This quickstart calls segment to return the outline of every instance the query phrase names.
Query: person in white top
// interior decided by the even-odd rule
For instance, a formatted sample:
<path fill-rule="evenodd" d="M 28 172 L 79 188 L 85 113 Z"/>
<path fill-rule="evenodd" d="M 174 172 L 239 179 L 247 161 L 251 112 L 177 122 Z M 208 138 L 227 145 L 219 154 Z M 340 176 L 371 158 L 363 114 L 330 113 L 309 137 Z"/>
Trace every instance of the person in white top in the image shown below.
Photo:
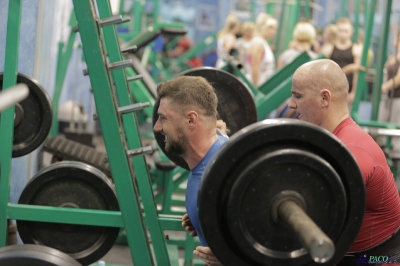
<path fill-rule="evenodd" d="M 250 46 L 250 52 L 247 57 L 245 67 L 248 74 L 247 76 L 250 82 L 257 88 L 264 83 L 274 74 L 275 70 L 275 59 L 271 49 L 268 44 L 267 40 L 272 39 L 276 34 L 278 25 L 278 21 L 271 17 L 266 19 L 265 23 L 261 25 L 256 36 L 252 40 Z"/>
<path fill-rule="evenodd" d="M 235 46 L 238 51 L 238 60 L 242 65 L 243 66 L 245 64 L 246 58 L 249 53 L 249 52 L 251 41 L 254 35 L 255 26 L 255 22 L 247 21 L 242 23 L 241 30 L 242 37 L 238 38 L 236 42 Z"/>
<path fill-rule="evenodd" d="M 235 15 L 231 14 L 227 16 L 225 22 L 225 26 L 219 33 L 217 37 L 217 56 L 218 58 L 216 64 L 216 68 L 220 68 L 224 66 L 229 55 L 231 51 L 235 46 L 236 39 L 236 35 L 240 30 L 240 21 Z"/>

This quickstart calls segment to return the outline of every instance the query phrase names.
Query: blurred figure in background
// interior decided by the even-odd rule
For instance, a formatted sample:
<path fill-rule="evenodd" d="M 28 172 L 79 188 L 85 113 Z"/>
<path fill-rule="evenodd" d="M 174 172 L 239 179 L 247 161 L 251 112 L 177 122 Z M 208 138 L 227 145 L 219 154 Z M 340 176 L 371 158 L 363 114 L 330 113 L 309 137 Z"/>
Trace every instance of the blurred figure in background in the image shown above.
<path fill-rule="evenodd" d="M 360 60 L 361 62 L 361 47 L 357 44 L 352 42 L 352 36 L 354 32 L 353 26 L 351 22 L 348 18 L 342 18 L 337 21 L 337 37 L 334 43 L 324 43 L 321 52 L 325 57 L 330 59 L 337 63 L 342 69 L 345 73 L 348 79 L 349 87 L 348 103 L 351 105 L 354 99 L 356 82 L 358 78 L 358 72 L 361 67 Z"/>
<path fill-rule="evenodd" d="M 277 67 L 278 70 L 284 66 L 290 63 L 303 52 L 306 51 L 312 59 L 315 59 L 318 55 L 311 50 L 312 45 L 316 37 L 316 31 L 313 25 L 306 21 L 300 21 L 295 27 L 293 31 L 293 40 L 291 43 L 291 47 L 283 52 L 279 57 Z"/>
<path fill-rule="evenodd" d="M 184 35 L 179 41 L 176 46 L 173 50 L 168 52 L 168 55 L 171 57 L 177 58 L 195 46 L 194 42 L 186 35 Z M 192 58 L 187 62 L 189 66 L 193 68 L 202 66 L 203 65 L 202 61 L 199 57 L 195 57 L 193 58 Z"/>
<path fill-rule="evenodd" d="M 333 44 L 336 42 L 337 34 L 337 26 L 334 24 L 328 24 L 325 28 L 323 32 L 323 40 L 322 38 L 321 46 L 327 44 Z"/>
<path fill-rule="evenodd" d="M 246 58 L 249 52 L 251 41 L 254 35 L 255 27 L 255 23 L 250 21 L 245 21 L 247 22 L 242 23 L 241 29 L 241 33 L 242 37 L 238 38 L 236 42 L 235 46 L 238 51 L 238 61 L 244 66 Z"/>
<path fill-rule="evenodd" d="M 274 18 L 270 17 L 265 20 L 265 22 L 258 28 L 256 36 L 254 36 L 250 44 L 250 51 L 246 59 L 245 67 L 245 71 L 250 82 L 257 88 L 264 83 L 274 74 L 275 70 L 275 59 L 271 49 L 267 41 L 275 37 L 277 31 L 278 25 L 278 21 Z"/>
<path fill-rule="evenodd" d="M 240 21 L 235 15 L 231 14 L 226 17 L 225 23 L 225 27 L 218 33 L 217 38 L 217 56 L 218 58 L 216 64 L 216 68 L 220 68 L 224 66 L 231 52 L 235 45 L 237 39 L 235 34 L 238 34 L 240 30 Z"/>

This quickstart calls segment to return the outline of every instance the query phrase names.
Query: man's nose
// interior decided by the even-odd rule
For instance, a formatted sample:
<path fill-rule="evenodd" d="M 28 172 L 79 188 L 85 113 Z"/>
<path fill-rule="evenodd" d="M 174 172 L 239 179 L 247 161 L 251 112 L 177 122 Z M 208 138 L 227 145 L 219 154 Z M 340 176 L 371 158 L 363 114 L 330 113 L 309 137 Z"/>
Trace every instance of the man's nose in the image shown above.
<path fill-rule="evenodd" d="M 158 118 L 153 128 L 154 132 L 158 132 L 162 131 L 162 127 L 160 121 L 160 119 Z"/>
<path fill-rule="evenodd" d="M 292 109 L 296 109 L 296 106 L 293 100 L 293 97 L 290 97 L 288 104 L 288 107 Z"/>

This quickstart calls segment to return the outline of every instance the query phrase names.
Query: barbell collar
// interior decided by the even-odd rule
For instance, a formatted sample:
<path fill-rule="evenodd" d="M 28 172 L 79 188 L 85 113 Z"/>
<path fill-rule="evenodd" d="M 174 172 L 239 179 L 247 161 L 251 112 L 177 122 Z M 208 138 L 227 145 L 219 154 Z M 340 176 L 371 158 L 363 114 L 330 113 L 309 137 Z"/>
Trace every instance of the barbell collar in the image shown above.
<path fill-rule="evenodd" d="M 318 263 L 324 263 L 330 260 L 333 256 L 335 252 L 335 246 L 333 242 L 314 222 L 304 211 L 297 203 L 291 200 L 288 200 L 281 203 L 278 208 L 278 215 L 281 220 L 297 235 L 300 241 L 303 246 L 309 253 L 314 261 Z"/>
<path fill-rule="evenodd" d="M 116 16 L 115 16 L 99 20 L 99 26 L 102 27 L 110 25 L 120 24 L 123 23 L 131 21 L 129 17 L 124 17 L 124 18 L 120 15 Z"/>

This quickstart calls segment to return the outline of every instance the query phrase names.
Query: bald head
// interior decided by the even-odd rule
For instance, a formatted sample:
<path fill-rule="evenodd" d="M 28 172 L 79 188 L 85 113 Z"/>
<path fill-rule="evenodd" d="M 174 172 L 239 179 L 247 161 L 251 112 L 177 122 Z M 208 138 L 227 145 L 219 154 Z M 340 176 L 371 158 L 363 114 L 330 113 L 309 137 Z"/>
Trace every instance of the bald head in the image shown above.
<path fill-rule="evenodd" d="M 316 92 L 322 89 L 326 89 L 330 91 L 332 95 L 332 97 L 341 102 L 347 102 L 347 98 L 349 87 L 348 82 L 346 76 L 338 65 L 334 61 L 327 59 L 322 59 L 320 60 L 315 60 L 302 65 L 296 71 L 294 75 L 294 80 L 300 78 L 299 82 Z"/>

